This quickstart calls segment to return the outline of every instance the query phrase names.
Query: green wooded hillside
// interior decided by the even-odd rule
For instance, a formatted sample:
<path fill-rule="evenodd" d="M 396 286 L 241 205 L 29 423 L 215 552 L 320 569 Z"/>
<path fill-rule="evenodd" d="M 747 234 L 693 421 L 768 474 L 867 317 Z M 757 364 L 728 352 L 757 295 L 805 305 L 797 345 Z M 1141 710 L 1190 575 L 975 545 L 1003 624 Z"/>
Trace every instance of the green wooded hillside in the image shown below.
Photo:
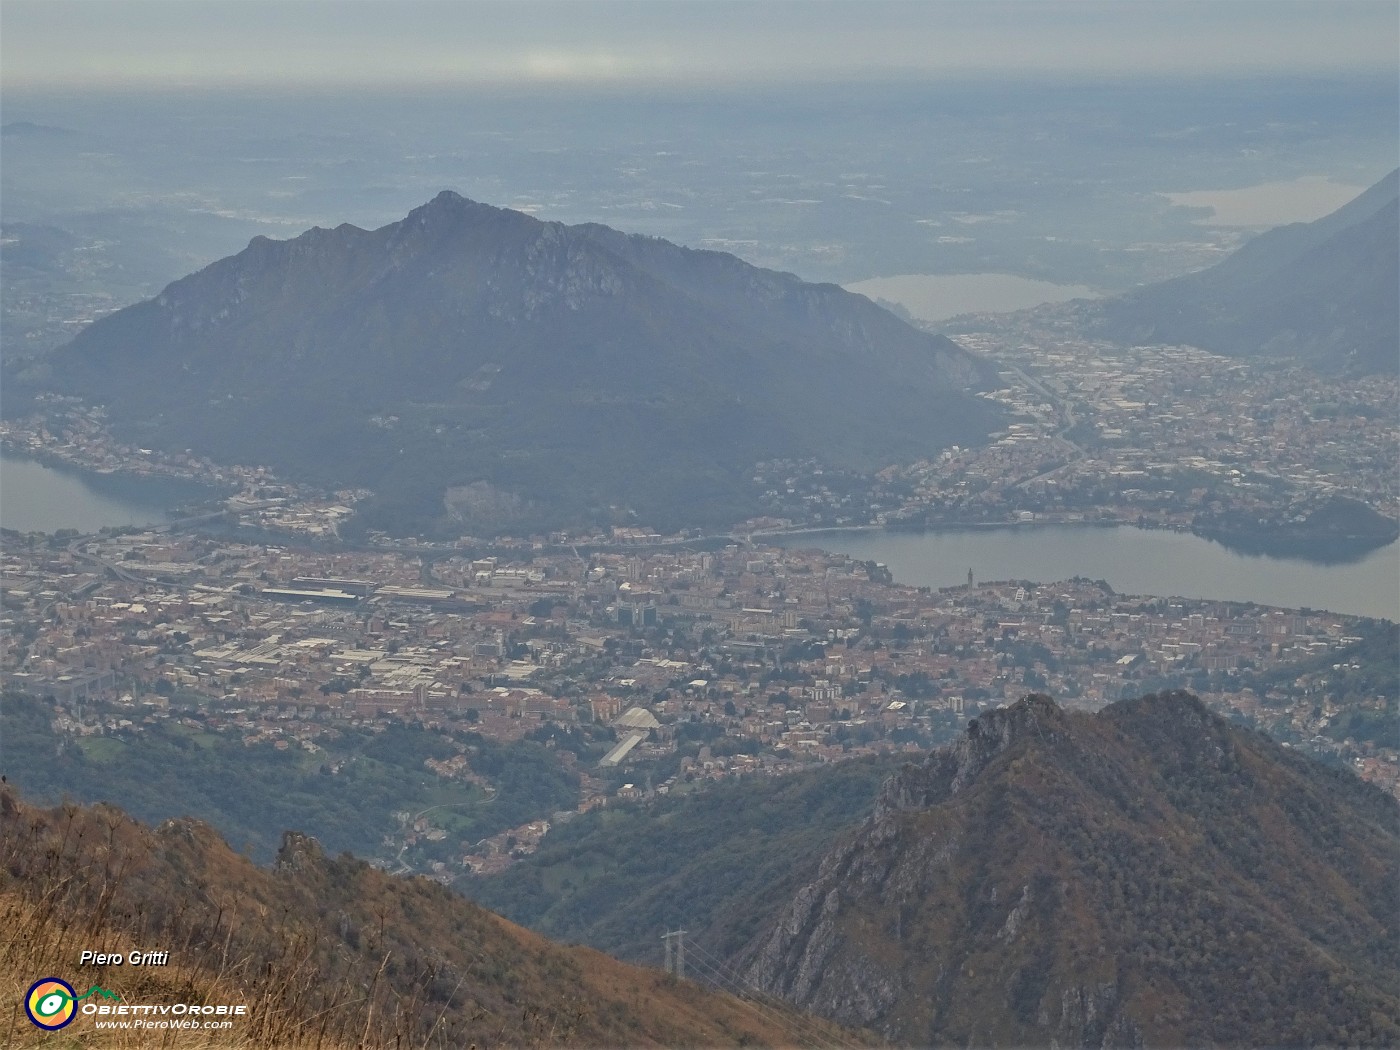
<path fill-rule="evenodd" d="M 858 759 L 780 778 L 724 784 L 690 794 L 594 811 L 553 830 L 537 852 L 502 875 L 473 880 L 461 889 L 485 906 L 557 940 L 583 943 L 627 960 L 659 964 L 664 954 L 660 939 L 664 930 L 683 928 L 709 953 L 726 959 L 742 948 L 814 871 L 833 841 L 869 814 L 881 783 L 904 763 L 898 758 Z"/>
<path fill-rule="evenodd" d="M 505 746 L 469 733 L 452 736 L 413 725 L 392 725 L 380 732 L 339 728 L 318 734 L 311 750 L 270 739 L 246 744 L 242 732 L 201 733 L 172 719 L 80 739 L 54 732 L 52 704 L 22 694 L 6 693 L 0 705 L 0 771 L 37 803 L 114 801 L 140 820 L 151 822 L 191 815 L 211 823 L 224 837 L 262 862 L 270 861 L 285 830 L 298 828 L 316 836 L 328 849 L 375 857 L 394 857 L 418 869 L 428 860 L 461 858 L 461 845 L 577 805 L 577 776 L 562 769 L 543 745 L 525 740 Z M 425 814 L 448 835 L 437 842 L 420 839 L 401 852 L 403 827 L 396 814 Z M 425 763 L 427 759 L 445 760 L 461 754 L 486 785 L 436 775 Z M 384 836 L 399 836 L 391 846 Z"/>

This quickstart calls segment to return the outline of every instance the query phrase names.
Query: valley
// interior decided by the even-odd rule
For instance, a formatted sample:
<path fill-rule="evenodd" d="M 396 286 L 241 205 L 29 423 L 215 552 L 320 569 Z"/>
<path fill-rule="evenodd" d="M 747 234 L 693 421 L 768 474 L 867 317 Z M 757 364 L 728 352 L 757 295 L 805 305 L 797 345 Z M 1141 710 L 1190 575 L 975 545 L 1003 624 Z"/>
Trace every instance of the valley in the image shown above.
<path fill-rule="evenodd" d="M 823 3 L 659 4 L 4 2 L 0 23 L 0 1044 L 102 1050 L 503 1050 L 764 1047 L 1391 1047 L 1400 1042 L 1400 286 L 1398 12 L 1363 0 L 1316 5 Z"/>

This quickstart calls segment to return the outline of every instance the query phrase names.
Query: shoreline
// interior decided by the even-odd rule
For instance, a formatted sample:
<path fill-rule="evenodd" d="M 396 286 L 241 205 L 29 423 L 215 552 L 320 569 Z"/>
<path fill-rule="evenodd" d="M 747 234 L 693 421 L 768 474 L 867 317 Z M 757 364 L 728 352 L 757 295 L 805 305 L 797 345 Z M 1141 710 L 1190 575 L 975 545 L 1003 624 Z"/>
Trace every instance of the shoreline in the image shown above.
<path fill-rule="evenodd" d="M 894 535 L 921 535 L 989 530 L 1030 530 L 1054 528 L 1089 529 L 1131 528 L 1149 532 L 1169 532 L 1192 536 L 1218 545 L 1231 553 L 1244 557 L 1301 562 L 1312 565 L 1331 566 L 1352 564 L 1396 543 L 1400 536 L 1393 536 L 1374 542 L 1357 544 L 1342 553 L 1308 553 L 1300 550 L 1296 540 L 1290 537 L 1279 537 L 1272 544 L 1267 537 L 1232 540 L 1227 534 L 1194 526 L 1116 521 L 1036 521 L 1032 522 L 990 522 L 940 523 L 903 527 L 896 525 L 837 526 L 821 528 L 796 528 L 745 534 L 754 542 L 778 538 L 847 533 L 854 535 L 883 534 Z"/>
<path fill-rule="evenodd" d="M 79 465 L 53 454 L 39 454 L 7 441 L 0 445 L 6 464 L 36 468 L 51 472 L 65 484 L 77 484 L 95 507 L 100 504 L 120 507 L 124 515 L 133 518 L 150 516 L 144 527 L 162 527 L 192 505 L 198 507 L 228 498 L 218 486 L 174 475 L 126 470 L 103 470 Z M 90 531 L 75 525 L 58 524 L 47 528 L 16 528 L 6 524 L 4 528 L 13 532 L 53 535 L 64 529 L 79 528 L 80 533 Z M 133 522 L 123 522 L 111 527 L 143 527 Z M 9 496 L 19 502 L 17 493 Z"/>
<path fill-rule="evenodd" d="M 1397 542 L 1397 536 L 1324 537 L 1314 546 L 1294 533 L 1281 533 L 1265 528 L 1247 535 L 1196 525 L 1109 520 L 1079 521 L 1036 520 L 865 524 L 793 527 L 747 531 L 738 527 L 697 537 L 667 539 L 648 544 L 579 543 L 593 549 L 641 550 L 715 543 L 722 540 L 788 546 L 788 539 L 837 535 L 918 535 L 963 532 L 1060 528 L 1130 528 L 1192 535 L 1238 555 L 1324 566 L 1350 565 Z M 151 509 L 169 518 L 183 503 L 199 505 L 234 494 L 236 487 L 162 471 L 143 471 L 126 467 L 103 469 L 77 463 L 52 451 L 31 449 L 7 436 L 0 440 L 0 453 L 11 460 L 33 463 L 91 486 L 96 496 Z M 174 494 L 157 492 L 154 499 L 133 497 L 129 493 L 109 490 L 126 486 L 172 489 Z M 151 525 L 163 524 L 165 520 L 154 520 Z"/>
<path fill-rule="evenodd" d="M 11 438 L 2 438 L 0 442 L 0 454 L 6 459 L 37 464 L 48 469 L 86 479 L 107 479 L 140 483 L 161 483 L 204 489 L 211 492 L 230 486 L 192 476 L 161 471 L 146 471 L 134 469 L 129 465 L 113 468 L 101 468 L 81 463 L 47 450 L 38 450 L 16 443 Z"/>

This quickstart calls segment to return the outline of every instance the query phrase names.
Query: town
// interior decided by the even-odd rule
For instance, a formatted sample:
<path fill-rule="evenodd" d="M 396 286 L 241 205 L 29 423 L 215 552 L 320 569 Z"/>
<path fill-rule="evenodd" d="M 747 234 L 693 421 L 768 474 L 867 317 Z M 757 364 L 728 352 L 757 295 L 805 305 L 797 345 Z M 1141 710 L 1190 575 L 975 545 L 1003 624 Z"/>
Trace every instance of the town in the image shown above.
<path fill-rule="evenodd" d="M 1189 346 L 1124 347 L 1084 337 L 1074 303 L 1005 315 L 970 315 L 955 335 L 962 344 L 995 364 L 1001 385 L 981 395 L 1006 409 L 1008 426 L 983 447 L 941 449 L 916 462 L 862 475 L 814 461 L 775 460 L 757 464 L 751 480 L 762 514 L 735 527 L 733 535 L 833 527 L 921 527 L 1018 522 L 1123 524 L 1193 531 L 1251 551 L 1306 555 L 1319 540 L 1305 531 L 1301 547 L 1275 552 L 1270 543 L 1330 506 L 1346 505 L 1344 537 L 1364 548 L 1384 545 L 1400 532 L 1400 483 L 1392 466 L 1400 456 L 1400 381 L 1389 375 L 1325 375 L 1288 363 L 1226 358 Z M 189 515 L 200 520 L 219 517 L 247 526 L 316 540 L 337 538 L 367 490 L 320 491 L 279 478 L 266 465 L 223 465 L 191 452 L 169 454 L 120 441 L 111 434 L 101 407 L 50 394 L 32 415 L 0 421 L 0 441 L 8 451 L 101 474 L 176 479 L 209 487 Z M 668 537 L 641 524 L 499 539 L 506 544 L 684 543 L 698 538 L 698 530 Z M 480 538 L 439 536 L 411 541 L 424 547 L 478 547 Z"/>
<path fill-rule="evenodd" d="M 1215 533 L 1218 523 L 1236 514 L 1249 522 L 1255 539 L 1339 497 L 1367 507 L 1391 526 L 1400 516 L 1400 484 L 1394 470 L 1400 444 L 1394 421 L 1400 411 L 1400 384 L 1394 376 L 1325 376 L 1296 365 L 1224 358 L 1190 346 L 1124 347 L 1083 337 L 1074 303 L 1011 314 L 970 316 L 955 336 L 960 343 L 996 362 L 1002 386 L 983 395 L 1007 408 L 1012 423 L 985 448 L 951 448 L 916 464 L 886 469 L 872 479 L 843 475 L 817 463 L 773 462 L 760 474 L 771 515 L 805 526 L 966 524 L 1011 521 L 1121 523 Z"/>
<path fill-rule="evenodd" d="M 881 566 L 815 550 L 729 544 L 713 550 L 535 551 L 512 558 L 309 549 L 135 530 L 78 539 L 31 534 L 5 546 L 4 675 L 7 688 L 47 699 L 55 728 L 79 741 L 138 734 L 165 721 L 263 746 L 316 750 L 323 733 L 337 725 L 376 729 L 403 722 L 464 728 L 501 743 L 588 730 L 592 752 L 558 747 L 553 754 L 580 777 L 579 809 L 700 786 L 704 781 L 783 772 L 872 752 L 922 749 L 952 739 L 977 712 L 1038 691 L 1085 710 L 1163 687 L 1188 687 L 1212 705 L 1302 748 L 1344 759 L 1362 776 L 1400 794 L 1400 755 L 1388 741 L 1337 739 L 1327 728 L 1342 713 L 1383 711 L 1384 695 L 1345 696 L 1327 684 L 1345 676 L 1350 648 L 1389 626 L 1383 621 L 1231 603 L 1118 595 L 1096 580 L 977 582 L 941 590 L 898 585 Z M 539 819 L 480 843 L 447 843 L 459 852 L 434 851 L 436 866 L 496 871 L 537 844 L 549 825 Z M 458 756 L 425 762 L 435 775 L 493 787 Z M 404 822 L 397 835 L 441 842 L 431 817 Z"/>
<path fill-rule="evenodd" d="M 800 529 L 1016 523 L 1124 524 L 1211 533 L 1211 525 L 1242 518 L 1260 531 L 1293 526 L 1338 498 L 1391 526 L 1400 513 L 1395 426 L 1400 387 L 1394 377 L 1332 378 L 1294 367 L 1223 359 L 1189 347 L 1118 347 L 1084 339 L 1072 303 L 1018 314 L 967 318 L 957 338 L 995 363 L 1001 385 L 982 395 L 1007 409 L 1009 427 L 984 448 L 943 450 L 920 462 L 858 477 L 816 462 L 757 464 L 753 479 L 766 512 L 719 534 L 661 534 L 642 523 L 511 538 L 346 536 L 363 490 L 319 491 L 281 479 L 265 466 L 225 466 L 193 453 L 165 454 L 116 440 L 100 407 L 50 396 L 36 415 L 0 422 L 6 450 L 99 473 L 164 477 L 208 486 L 169 522 L 149 527 L 5 535 L 1 673 L 12 694 L 42 699 L 54 733 L 97 755 L 106 739 L 134 739 L 158 725 L 303 755 L 329 777 L 339 775 L 338 732 L 382 734 L 405 723 L 443 731 L 444 746 L 413 760 L 453 791 L 420 812 L 402 810 L 384 831 L 377 862 L 446 879 L 502 870 L 573 812 L 874 753 L 922 750 L 952 740 L 978 712 L 1039 691 L 1083 710 L 1163 688 L 1188 688 L 1213 707 L 1400 794 L 1400 753 L 1382 727 L 1395 701 L 1393 675 L 1379 686 L 1365 655 L 1384 651 L 1395 625 L 1383 620 L 1231 602 L 1117 594 L 1101 579 L 977 581 L 939 590 L 899 584 L 883 565 L 793 545 Z M 453 835 L 452 811 L 496 800 L 501 789 L 461 740 L 538 741 L 578 787 L 576 802 L 476 840 Z"/>

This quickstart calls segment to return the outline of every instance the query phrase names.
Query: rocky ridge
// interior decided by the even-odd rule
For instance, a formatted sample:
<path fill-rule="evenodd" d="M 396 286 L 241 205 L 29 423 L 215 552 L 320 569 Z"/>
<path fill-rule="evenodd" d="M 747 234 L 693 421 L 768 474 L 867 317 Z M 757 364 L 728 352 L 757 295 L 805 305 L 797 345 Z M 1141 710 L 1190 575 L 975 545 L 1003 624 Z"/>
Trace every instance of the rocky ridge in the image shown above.
<path fill-rule="evenodd" d="M 1211 714 L 1195 698 L 1178 692 L 1114 705 L 1095 716 L 1065 711 L 1041 695 L 978 717 L 958 743 L 891 777 L 866 825 L 827 855 L 819 872 L 745 956 L 746 975 L 757 987 L 826 1016 L 873 1028 L 894 1040 L 915 1044 L 1134 1046 L 1209 1043 L 1288 1045 L 1320 1041 L 1382 1043 L 1395 1036 L 1400 920 L 1400 807 L 1349 774 L 1319 767 Z"/>

